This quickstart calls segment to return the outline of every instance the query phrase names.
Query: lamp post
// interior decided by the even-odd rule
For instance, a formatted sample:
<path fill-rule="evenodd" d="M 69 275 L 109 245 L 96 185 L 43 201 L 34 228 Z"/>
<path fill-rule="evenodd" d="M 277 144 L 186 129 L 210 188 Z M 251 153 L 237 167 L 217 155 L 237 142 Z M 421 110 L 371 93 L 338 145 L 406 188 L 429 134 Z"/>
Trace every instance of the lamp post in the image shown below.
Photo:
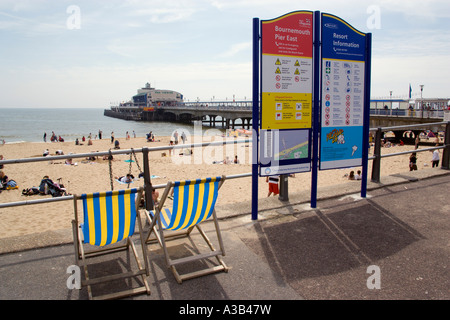
<path fill-rule="evenodd" d="M 393 91 L 390 91 L 390 106 L 391 104 L 390 113 L 391 117 L 392 115 L 392 111 L 393 107 L 392 100 L 392 95 Z"/>
<path fill-rule="evenodd" d="M 422 116 L 421 116 L 423 120 L 423 114 L 424 110 L 423 105 L 423 94 L 422 96 L 423 92 L 423 89 L 424 85 L 420 85 L 421 91 L 421 104 Z"/>

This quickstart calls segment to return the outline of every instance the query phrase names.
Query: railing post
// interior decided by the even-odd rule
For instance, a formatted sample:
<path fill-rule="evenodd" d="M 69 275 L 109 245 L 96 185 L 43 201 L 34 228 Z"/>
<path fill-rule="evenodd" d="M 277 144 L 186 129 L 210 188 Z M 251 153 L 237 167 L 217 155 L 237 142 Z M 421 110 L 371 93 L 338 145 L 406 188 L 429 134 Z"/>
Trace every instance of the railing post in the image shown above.
<path fill-rule="evenodd" d="M 374 157 L 372 165 L 372 172 L 371 181 L 377 183 L 381 182 L 380 181 L 380 177 L 381 159 L 381 144 L 382 132 L 381 128 L 378 128 L 375 134 L 374 153 Z"/>
<path fill-rule="evenodd" d="M 281 175 L 280 178 L 280 190 L 279 197 L 278 197 L 280 201 L 289 201 L 288 188 L 288 175 Z"/>
<path fill-rule="evenodd" d="M 152 194 L 152 185 L 150 177 L 149 159 L 148 155 L 149 151 L 148 147 L 143 147 L 142 150 L 143 156 L 144 178 L 145 202 L 146 210 L 153 210 L 154 206 Z"/>
<path fill-rule="evenodd" d="M 441 168 L 446 170 L 450 170 L 450 121 L 448 121 L 446 125 L 445 131 L 444 144 L 445 147 L 443 152 L 442 163 Z"/>

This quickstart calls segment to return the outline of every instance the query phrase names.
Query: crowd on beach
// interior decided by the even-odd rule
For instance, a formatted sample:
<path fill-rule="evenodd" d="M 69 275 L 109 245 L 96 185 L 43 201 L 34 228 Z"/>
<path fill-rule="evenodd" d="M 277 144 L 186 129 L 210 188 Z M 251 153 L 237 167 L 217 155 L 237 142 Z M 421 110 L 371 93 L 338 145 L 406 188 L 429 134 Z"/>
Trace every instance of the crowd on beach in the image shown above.
<path fill-rule="evenodd" d="M 60 184 L 51 182 L 52 187 L 41 188 L 42 181 L 52 180 L 46 175 L 42 180 L 39 187 L 32 187 L 24 190 L 24 194 L 50 194 L 54 188 L 59 191 L 51 194 L 61 195 L 65 193 L 65 189 L 60 187 Z M 173 146 L 187 143 L 188 137 L 184 131 L 175 130 L 170 137 L 169 146 Z M 0 165 L 0 171 L 1 185 L 0 190 L 18 188 L 15 180 L 8 178 L 4 171 L 4 166 Z M 89 146 L 93 144 L 92 140 L 103 139 L 103 133 L 100 129 L 94 137 L 91 133 L 75 140 L 75 145 L 82 145 L 86 143 Z M 421 139 L 426 139 L 428 143 L 434 138 L 437 146 L 440 142 L 439 137 L 439 133 L 434 134 L 426 134 L 417 135 L 414 149 L 418 150 Z M 212 164 L 241 164 L 236 154 L 232 160 L 229 156 L 224 157 L 222 161 L 213 161 Z M 349 180 L 361 180 L 361 171 L 351 168 L 349 173 L 343 176 Z M 408 169 L 413 171 L 418 169 L 417 162 L 417 153 L 413 152 L 409 157 Z M 385 136 L 381 143 L 382 148 L 387 148 L 404 145 L 403 140 L 396 144 L 389 141 L 388 137 Z M 439 150 L 433 150 L 431 158 L 431 167 L 439 167 Z M 110 137 L 111 144 L 113 144 L 115 149 L 120 149 L 120 142 L 115 137 L 114 131 L 112 131 Z M 194 149 L 180 148 L 179 156 L 188 156 L 193 155 Z M 153 142 L 160 141 L 155 138 L 155 134 L 150 130 L 146 135 L 146 142 Z M 62 136 L 54 134 L 53 130 L 49 142 L 64 142 Z M 130 134 L 128 130 L 125 135 L 126 140 L 137 137 L 135 131 L 133 129 Z M 77 165 L 77 162 L 73 163 L 72 159 L 66 159 L 64 163 L 68 165 Z M 50 153 L 47 147 L 43 152 L 42 156 L 47 157 Z M 55 155 L 64 155 L 64 150 L 56 150 Z M 111 156 L 104 156 L 102 160 L 113 160 Z M 174 155 L 174 149 L 169 149 L 169 156 Z M 43 140 L 47 143 L 47 133 L 44 133 Z M 162 156 L 167 156 L 167 153 L 162 153 Z M 5 159 L 0 154 L 0 160 Z M 86 160 L 96 160 L 95 156 L 94 159 L 89 158 Z M 425 162 L 423 166 L 428 166 Z M 273 184 L 274 179 L 270 180 Z M 372 141 L 371 146 L 374 146 Z"/>
<path fill-rule="evenodd" d="M 140 186 L 144 185 L 144 179 L 139 178 L 140 170 L 138 163 L 142 166 L 142 154 L 137 153 L 137 160 L 129 154 L 117 152 L 111 160 L 107 154 L 104 158 L 89 153 L 104 152 L 114 148 L 116 139 L 120 142 L 119 146 L 123 151 L 151 144 L 156 147 L 175 147 L 161 152 L 149 152 L 151 185 L 162 185 L 168 182 L 222 175 L 229 176 L 249 173 L 252 168 L 252 144 L 235 144 L 214 148 L 208 147 L 191 149 L 189 144 L 198 138 L 180 129 L 170 135 L 157 137 L 157 131 L 136 135 L 129 129 L 129 135 L 119 134 L 111 140 L 109 133 L 92 135 L 86 134 L 84 143 L 80 133 L 78 146 L 73 141 L 62 134 L 66 142 L 50 142 L 49 138 L 46 143 L 15 143 L 0 145 L 0 160 L 41 158 L 45 152 L 46 157 L 37 162 L 0 163 L 1 177 L 2 181 L 0 199 L 0 203 L 11 203 L 25 200 L 23 198 L 52 197 L 67 194 L 77 194 L 99 192 L 112 189 L 116 190 Z M 0 226 L 0 238 L 34 233 L 37 228 L 42 231 L 69 228 L 73 213 L 73 206 L 70 201 L 58 201 L 29 206 L 20 210 L 14 207 L 2 209 L 2 222 Z M 399 156 L 382 158 L 381 176 L 391 175 L 409 170 L 409 162 L 415 163 L 419 171 L 427 167 L 431 169 L 439 165 L 437 160 L 432 160 L 433 155 L 427 151 L 417 152 L 415 160 L 412 153 L 416 150 L 410 139 L 403 147 L 395 141 L 390 147 L 383 147 L 381 153 L 385 154 L 409 152 Z M 252 196 L 251 177 L 226 181 L 221 190 L 219 205 L 250 201 Z M 361 167 L 321 171 L 318 176 L 318 187 L 332 186 L 347 183 L 349 186 L 360 181 L 358 170 L 363 171 Z M 293 175 L 289 177 L 289 193 L 298 194 L 311 187 L 311 174 L 307 172 Z M 260 198 L 267 198 L 269 187 L 272 195 L 278 193 L 279 185 L 284 180 L 279 177 L 271 178 L 271 187 L 265 181 L 265 177 L 259 177 L 258 192 Z M 433 136 L 428 139 L 422 134 L 418 149 L 426 148 L 422 142 L 434 143 Z M 13 225 L 25 216 L 27 223 L 19 230 L 14 230 Z M 204 141 L 212 141 L 217 138 L 206 136 Z M 387 135 L 386 142 L 393 141 L 392 136 Z M 442 150 L 436 150 L 436 156 L 442 155 Z M 89 138 L 93 141 L 93 146 L 88 144 Z M 373 140 L 369 154 L 373 152 Z M 373 162 L 369 161 L 369 172 Z M 225 139 L 235 139 L 226 135 Z M 71 162 L 71 152 L 75 156 Z M 64 154 L 61 158 L 52 157 Z"/>

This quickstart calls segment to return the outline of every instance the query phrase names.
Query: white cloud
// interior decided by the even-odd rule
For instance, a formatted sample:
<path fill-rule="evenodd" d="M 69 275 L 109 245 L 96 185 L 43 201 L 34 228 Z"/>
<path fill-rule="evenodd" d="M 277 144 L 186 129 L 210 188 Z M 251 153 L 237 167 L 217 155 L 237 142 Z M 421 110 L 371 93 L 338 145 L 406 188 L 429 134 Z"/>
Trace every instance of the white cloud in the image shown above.
<path fill-rule="evenodd" d="M 442 57 L 431 54 L 427 56 L 413 56 L 393 57 L 389 56 L 385 57 L 382 56 L 374 57 L 372 61 L 372 97 L 388 97 L 391 89 L 395 96 L 399 96 L 403 98 L 408 98 L 408 90 L 410 82 L 413 89 L 413 94 L 419 94 L 419 85 L 424 83 L 425 87 L 423 94 L 424 97 L 432 98 L 441 97 L 450 97 L 447 91 L 442 89 L 448 82 L 448 78 L 446 73 L 441 70 L 450 70 L 450 59 L 442 59 Z"/>
<path fill-rule="evenodd" d="M 127 0 L 125 5 L 122 7 L 127 8 L 129 15 L 137 17 L 148 17 L 151 23 L 172 23 L 186 20 L 192 17 L 196 13 L 203 10 L 201 5 L 198 4 L 202 1 L 172 0 L 155 0 L 151 1 L 135 0 Z"/>
<path fill-rule="evenodd" d="M 33 18 L 33 19 L 22 16 L 16 13 L 12 14 L 5 12 L 0 12 L 0 16 L 2 16 L 5 18 L 0 23 L 0 29 L 6 30 L 23 34 L 29 37 L 32 36 L 48 35 L 52 35 L 59 34 L 64 31 L 67 30 L 65 22 L 62 18 L 62 14 L 59 18 L 53 17 L 49 19 L 37 18 Z"/>
<path fill-rule="evenodd" d="M 450 18 L 450 2 L 447 0 L 411 0 L 407 1 L 401 0 L 379 0 L 379 4 L 384 8 L 382 9 L 391 12 L 407 16 L 413 19 L 425 20 L 429 22 L 432 22 L 439 18 Z"/>
<path fill-rule="evenodd" d="M 2 96 L 2 107 L 109 107 L 110 102 L 127 101 L 136 93 L 136 89 L 142 86 L 147 82 L 160 89 L 169 89 L 178 91 L 191 101 L 198 99 L 208 101 L 214 96 L 218 99 L 231 99 L 233 95 L 240 99 L 246 97 L 250 100 L 251 90 L 251 63 L 240 64 L 220 63 L 200 63 L 161 65 L 142 65 L 137 68 L 133 66 L 75 67 L 60 68 L 38 67 L 33 69 L 22 67 L 7 68 L 0 79 L 0 85 L 6 94 Z M 25 96 L 22 88 L 27 87 Z"/>
<path fill-rule="evenodd" d="M 251 48 L 252 43 L 250 42 L 243 42 L 245 43 L 240 43 L 234 44 L 226 51 L 220 54 L 219 55 L 220 58 L 227 58 L 232 57 L 241 52 L 247 50 Z"/>

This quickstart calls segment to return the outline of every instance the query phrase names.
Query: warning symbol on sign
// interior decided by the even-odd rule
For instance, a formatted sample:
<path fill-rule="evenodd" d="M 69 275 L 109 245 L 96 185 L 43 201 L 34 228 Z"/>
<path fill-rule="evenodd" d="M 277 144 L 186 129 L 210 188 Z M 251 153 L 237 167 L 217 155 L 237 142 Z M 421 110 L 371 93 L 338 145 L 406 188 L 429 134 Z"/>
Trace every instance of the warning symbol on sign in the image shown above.
<path fill-rule="evenodd" d="M 276 65 L 281 65 L 281 63 L 279 59 L 278 58 L 275 64 Z"/>
<path fill-rule="evenodd" d="M 294 73 L 295 75 L 299 75 L 300 73 L 298 69 L 299 68 L 297 68 Z"/>
<path fill-rule="evenodd" d="M 278 67 L 275 72 L 277 74 L 281 74 L 280 68 Z"/>
<path fill-rule="evenodd" d="M 297 60 L 294 65 L 295 66 L 300 66 L 299 61 Z"/>

